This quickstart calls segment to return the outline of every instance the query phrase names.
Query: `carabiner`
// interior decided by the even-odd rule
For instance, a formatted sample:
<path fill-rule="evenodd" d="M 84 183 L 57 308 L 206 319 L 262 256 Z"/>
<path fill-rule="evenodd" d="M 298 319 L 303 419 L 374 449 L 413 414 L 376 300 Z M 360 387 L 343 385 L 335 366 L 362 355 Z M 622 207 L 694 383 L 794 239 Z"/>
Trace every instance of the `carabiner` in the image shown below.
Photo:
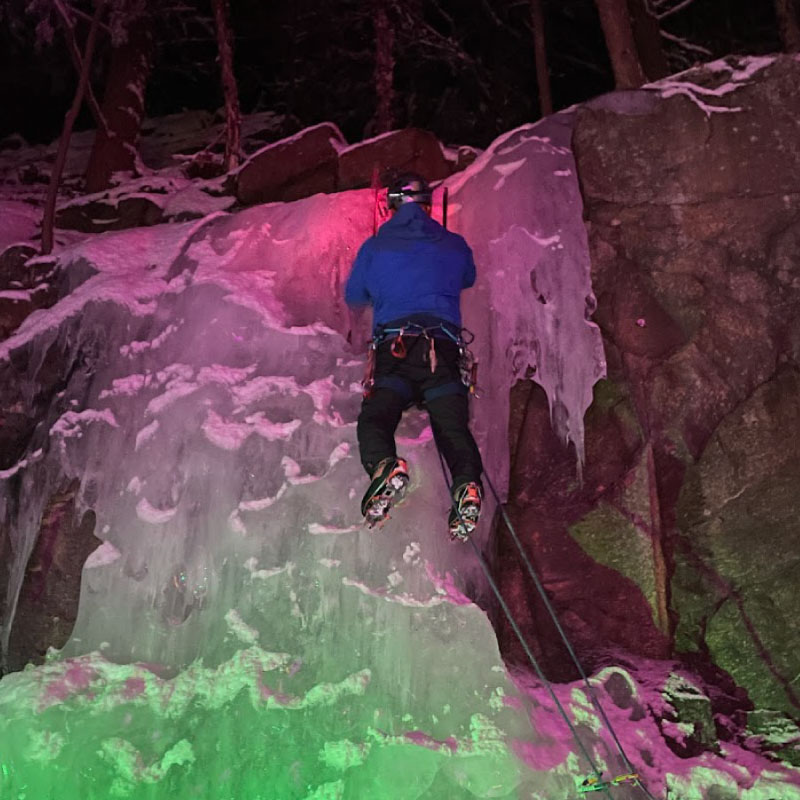
<path fill-rule="evenodd" d="M 391 347 L 391 353 L 395 358 L 402 359 L 406 357 L 407 353 L 407 349 L 403 338 L 403 334 L 406 328 L 401 328 L 401 329 L 397 336 L 393 341 Z"/>

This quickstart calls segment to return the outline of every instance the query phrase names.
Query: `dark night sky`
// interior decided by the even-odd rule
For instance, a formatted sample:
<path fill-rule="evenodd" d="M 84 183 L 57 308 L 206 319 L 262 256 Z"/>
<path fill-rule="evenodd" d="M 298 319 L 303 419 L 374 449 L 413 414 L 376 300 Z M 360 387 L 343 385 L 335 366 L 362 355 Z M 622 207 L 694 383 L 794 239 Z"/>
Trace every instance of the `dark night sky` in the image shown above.
<path fill-rule="evenodd" d="M 397 126 L 413 124 L 434 130 L 443 141 L 484 146 L 499 133 L 538 117 L 528 0 L 404 0 L 421 22 L 399 31 L 396 52 Z M 274 110 L 295 116 L 298 127 L 329 119 L 337 123 L 352 142 L 368 134 L 373 109 L 371 20 L 367 0 L 231 0 L 237 74 L 243 111 Z M 29 142 L 55 139 L 74 90 L 75 77 L 59 31 L 51 45 L 35 47 L 34 18 L 25 12 L 25 0 L 0 0 L 5 11 L 0 27 L 0 136 L 19 131 Z M 222 104 L 208 0 L 188 0 L 167 5 L 189 7 L 193 11 L 160 15 L 156 30 L 158 49 L 146 98 L 149 115 L 160 115 L 188 108 L 216 109 Z M 666 46 L 674 70 L 730 53 L 769 53 L 781 49 L 771 0 L 696 0 L 684 10 L 664 21 L 664 29 L 711 51 L 711 57 Z M 593 0 L 544 0 L 555 108 L 564 107 L 613 88 L 612 77 Z M 95 90 L 102 94 L 105 42 L 93 76 Z M 85 112 L 78 127 L 92 124 Z"/>

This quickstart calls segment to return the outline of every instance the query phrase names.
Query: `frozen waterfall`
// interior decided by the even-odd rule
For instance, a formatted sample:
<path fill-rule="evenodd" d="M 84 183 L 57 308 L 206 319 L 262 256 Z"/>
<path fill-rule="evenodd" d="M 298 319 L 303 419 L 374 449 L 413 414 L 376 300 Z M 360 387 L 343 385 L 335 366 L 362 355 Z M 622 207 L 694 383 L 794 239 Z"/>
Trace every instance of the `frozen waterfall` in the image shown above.
<path fill-rule="evenodd" d="M 365 191 L 326 195 L 183 223 L 98 235 L 57 254 L 70 288 L 53 308 L 33 314 L 0 349 L 0 371 L 18 383 L 20 403 L 47 394 L 48 408 L 20 462 L 0 475 L 0 522 L 13 532 L 14 556 L 1 640 L 7 650 L 24 573 L 48 498 L 76 480 L 78 511 L 93 511 L 100 545 L 85 563 L 78 619 L 70 641 L 43 666 L 7 675 L 0 685 L 0 756 L 10 797 L 409 798 L 554 798 L 570 795 L 582 770 L 552 709 L 535 710 L 506 674 L 488 618 L 470 599 L 488 592 L 469 547 L 450 543 L 445 526 L 449 501 L 426 416 L 409 411 L 399 431 L 399 447 L 412 466 L 411 491 L 383 530 L 369 533 L 360 525 L 359 500 L 365 484 L 354 439 L 363 361 L 344 351 L 342 285 L 357 247 L 372 231 L 372 195 Z M 582 460 L 582 418 L 604 366 L 600 334 L 586 316 L 593 306 L 585 229 L 569 145 L 570 119 L 567 114 L 511 132 L 450 183 L 450 219 L 474 248 L 480 281 L 464 298 L 465 325 L 475 333 L 481 397 L 473 406 L 474 430 L 493 481 L 503 492 L 507 482 L 509 388 L 531 374 L 547 391 L 555 427 Z M 575 720 L 603 765 L 612 763 L 579 697 Z M 479 546 L 490 533 L 491 504 L 476 535 Z"/>

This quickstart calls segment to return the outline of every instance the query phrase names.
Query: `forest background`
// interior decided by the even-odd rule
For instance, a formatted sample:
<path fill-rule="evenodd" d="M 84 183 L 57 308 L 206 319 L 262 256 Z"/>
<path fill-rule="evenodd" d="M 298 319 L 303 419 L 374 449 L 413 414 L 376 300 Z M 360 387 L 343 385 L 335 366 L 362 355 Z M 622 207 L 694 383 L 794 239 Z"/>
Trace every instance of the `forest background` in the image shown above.
<path fill-rule="evenodd" d="M 0 137 L 19 132 L 30 143 L 52 141 L 61 133 L 63 117 L 73 102 L 81 54 L 85 50 L 92 17 L 98 13 L 98 32 L 88 70 L 87 102 L 82 103 L 75 124 L 78 129 L 98 126 L 91 96 L 113 98 L 123 80 L 141 85 L 145 116 L 160 116 L 188 109 L 218 110 L 224 106 L 226 92 L 220 70 L 229 58 L 242 113 L 267 110 L 286 115 L 287 133 L 327 119 L 337 123 L 350 142 L 397 127 L 417 126 L 433 131 L 443 141 L 484 147 L 501 132 L 615 88 L 628 88 L 731 53 L 757 54 L 800 49 L 798 0 L 440 0 L 112 0 L 1 0 L 0 17 Z"/>

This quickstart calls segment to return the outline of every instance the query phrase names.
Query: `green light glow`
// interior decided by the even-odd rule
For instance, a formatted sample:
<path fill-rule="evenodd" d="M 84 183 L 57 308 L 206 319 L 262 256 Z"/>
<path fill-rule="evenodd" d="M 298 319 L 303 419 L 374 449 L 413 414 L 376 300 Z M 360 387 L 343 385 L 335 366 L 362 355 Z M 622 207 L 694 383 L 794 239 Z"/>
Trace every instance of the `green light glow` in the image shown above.
<path fill-rule="evenodd" d="M 475 713 L 459 713 L 441 703 L 434 714 L 396 713 L 396 699 L 380 691 L 369 668 L 293 692 L 292 657 L 267 651 L 253 644 L 214 668 L 197 662 L 169 678 L 159 677 L 151 666 L 113 664 L 96 652 L 76 659 L 50 658 L 47 664 L 4 677 L 0 694 L 0 741 L 3 751 L 2 800 L 104 800 L 108 798 L 213 798 L 217 800 L 364 800 L 415 800 L 419 798 L 515 798 L 523 780 L 520 763 L 510 751 L 507 726 L 519 728 L 519 717 L 501 702 L 504 677 L 490 670 L 494 683 L 469 693 Z"/>

